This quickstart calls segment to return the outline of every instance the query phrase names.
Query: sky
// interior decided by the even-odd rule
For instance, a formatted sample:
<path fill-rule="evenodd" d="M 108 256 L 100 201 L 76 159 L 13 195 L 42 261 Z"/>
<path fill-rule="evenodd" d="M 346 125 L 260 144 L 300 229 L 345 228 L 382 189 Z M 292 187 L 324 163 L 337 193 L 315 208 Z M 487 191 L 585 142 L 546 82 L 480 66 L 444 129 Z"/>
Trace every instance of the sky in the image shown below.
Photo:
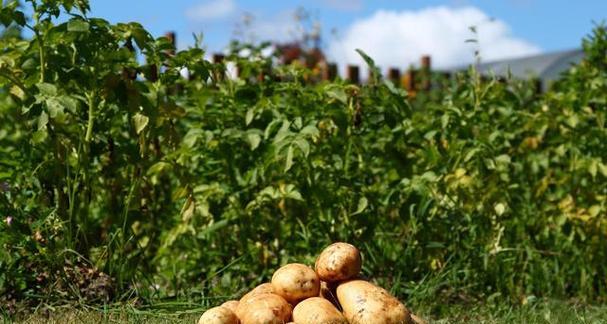
<path fill-rule="evenodd" d="M 194 45 L 194 34 L 204 34 L 203 46 L 210 53 L 224 50 L 229 41 L 235 37 L 257 41 L 264 40 L 287 42 L 295 39 L 299 26 L 293 18 L 297 8 L 304 8 L 322 32 L 322 47 L 329 59 L 342 65 L 363 63 L 354 49 L 360 48 L 373 57 L 380 66 L 406 67 L 418 63 L 421 55 L 431 55 L 434 67 L 448 68 L 473 62 L 475 49 L 479 51 L 481 59 L 486 62 L 502 59 L 576 48 L 580 47 L 581 39 L 591 31 L 595 23 L 607 20 L 607 0 L 405 0 L 399 1 L 377 0 L 312 0 L 304 1 L 284 0 L 280 1 L 258 0 L 91 0 L 91 16 L 101 17 L 114 22 L 138 21 L 156 37 L 175 30 L 179 49 Z M 247 29 L 242 28 L 246 16 L 250 17 Z M 476 35 L 471 32 L 470 26 L 476 26 Z M 478 42 L 465 42 L 474 38 Z"/>

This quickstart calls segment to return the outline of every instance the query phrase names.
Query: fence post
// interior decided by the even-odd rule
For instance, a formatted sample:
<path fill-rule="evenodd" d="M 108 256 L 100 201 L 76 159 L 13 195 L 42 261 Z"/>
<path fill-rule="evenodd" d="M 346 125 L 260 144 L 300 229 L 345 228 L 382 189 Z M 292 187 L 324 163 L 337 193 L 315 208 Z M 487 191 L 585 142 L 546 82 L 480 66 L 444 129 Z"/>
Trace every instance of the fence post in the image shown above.
<path fill-rule="evenodd" d="M 172 32 L 169 32 L 165 33 L 165 37 L 168 39 L 172 46 L 172 49 L 168 51 L 168 54 L 171 55 L 175 55 L 176 51 L 176 33 L 171 31 Z"/>
<path fill-rule="evenodd" d="M 223 66 L 218 66 L 213 69 L 214 77 L 217 81 L 221 81 L 224 79 L 225 75 L 225 69 L 223 69 Z M 224 54 L 216 53 L 212 55 L 212 62 L 217 65 L 219 65 L 223 63 L 225 58 Z"/>
<path fill-rule="evenodd" d="M 332 81 L 336 79 L 338 72 L 338 68 L 336 63 L 327 63 L 323 71 L 323 75 L 322 76 L 323 80 L 328 81 Z"/>
<path fill-rule="evenodd" d="M 212 58 L 214 64 L 220 64 L 224 62 L 225 56 L 224 55 L 219 53 L 215 53 Z"/>
<path fill-rule="evenodd" d="M 348 65 L 347 68 L 347 78 L 351 83 L 358 84 L 360 83 L 359 67 L 356 65 Z"/>
<path fill-rule="evenodd" d="M 405 89 L 409 94 L 414 96 L 416 91 L 416 72 L 411 66 L 406 72 L 403 78 L 402 83 L 403 81 L 403 86 Z"/>
<path fill-rule="evenodd" d="M 431 88 L 431 58 L 429 55 L 425 55 L 421 57 L 421 64 L 422 82 L 421 86 L 423 91 L 429 91 Z"/>
<path fill-rule="evenodd" d="M 399 69 L 393 67 L 389 69 L 388 74 L 388 79 L 392 81 L 395 85 L 399 85 L 401 77 L 401 73 Z"/>

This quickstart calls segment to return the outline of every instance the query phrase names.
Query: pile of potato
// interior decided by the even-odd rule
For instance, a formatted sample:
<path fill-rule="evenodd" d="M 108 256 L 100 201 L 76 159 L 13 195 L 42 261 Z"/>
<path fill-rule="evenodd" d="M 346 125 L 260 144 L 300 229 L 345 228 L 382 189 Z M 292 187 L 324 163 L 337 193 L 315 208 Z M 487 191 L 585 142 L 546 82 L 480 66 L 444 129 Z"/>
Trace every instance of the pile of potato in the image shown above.
<path fill-rule="evenodd" d="M 200 318 L 197 324 L 268 324 L 281 323 L 314 324 L 418 324 L 425 323 L 411 313 L 401 302 L 384 289 L 359 278 L 362 262 L 360 252 L 356 247 L 347 243 L 334 243 L 323 250 L 315 264 L 315 269 L 299 263 L 287 264 L 275 272 L 270 283 L 261 284 L 243 296 L 239 301 L 233 300 L 225 302 L 220 306 L 209 309 Z"/>

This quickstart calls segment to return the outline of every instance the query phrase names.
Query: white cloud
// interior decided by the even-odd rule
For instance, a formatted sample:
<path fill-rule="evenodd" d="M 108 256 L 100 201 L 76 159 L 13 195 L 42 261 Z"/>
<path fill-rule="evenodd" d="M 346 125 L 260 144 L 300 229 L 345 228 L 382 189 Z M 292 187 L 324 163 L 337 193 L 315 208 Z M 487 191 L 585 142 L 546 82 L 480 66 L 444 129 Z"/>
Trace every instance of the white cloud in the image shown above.
<path fill-rule="evenodd" d="M 240 38 L 246 42 L 274 41 L 277 42 L 289 42 L 298 39 L 302 32 L 301 29 L 301 25 L 296 21 L 294 11 L 282 11 L 270 16 L 258 15 L 260 16 L 253 15 L 247 26 L 240 24 L 241 33 Z"/>
<path fill-rule="evenodd" d="M 382 69 L 392 66 L 404 68 L 412 64 L 418 64 L 420 57 L 427 54 L 431 55 L 433 67 L 447 68 L 469 63 L 474 61 L 474 49 L 479 46 L 481 58 L 484 62 L 505 58 L 529 55 L 540 52 L 540 47 L 512 35 L 510 28 L 505 22 L 492 18 L 475 7 L 453 8 L 442 6 L 415 11 L 378 11 L 371 16 L 357 21 L 347 28 L 341 39 L 329 42 L 328 53 L 330 58 L 341 64 L 350 63 L 363 64 L 355 49 L 359 47 L 372 57 Z M 476 25 L 478 44 L 464 42 L 474 36 L 468 27 Z"/>
<path fill-rule="evenodd" d="M 228 16 L 236 11 L 237 7 L 234 0 L 212 0 L 210 1 L 206 1 L 188 9 L 185 13 L 188 18 L 195 21 L 201 21 L 219 19 L 224 18 Z"/>

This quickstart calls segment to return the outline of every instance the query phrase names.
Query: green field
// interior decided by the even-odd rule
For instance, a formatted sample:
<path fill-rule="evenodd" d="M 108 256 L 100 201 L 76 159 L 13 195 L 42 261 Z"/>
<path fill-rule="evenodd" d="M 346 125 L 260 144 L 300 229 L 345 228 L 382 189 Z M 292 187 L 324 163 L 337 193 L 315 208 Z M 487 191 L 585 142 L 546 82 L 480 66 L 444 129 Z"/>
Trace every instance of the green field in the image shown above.
<path fill-rule="evenodd" d="M 570 69 L 545 93 L 536 92 L 532 81 L 480 77 L 473 67 L 446 80 L 442 74 L 420 69 L 419 84 L 432 84 L 432 90 L 409 93 L 398 84 L 385 79 L 365 52 L 359 51 L 373 72 L 365 85 L 321 78 L 318 71 L 299 64 L 275 65 L 276 56 L 261 55 L 268 44 L 232 43 L 226 60 L 239 66 L 239 78 L 225 77 L 225 64 L 209 62 L 200 46 L 173 53 L 173 44 L 166 37 L 154 38 L 138 23 L 114 23 L 87 16 L 88 1 L 26 1 L 29 12 L 11 0 L 1 8 L 0 113 L 0 312 L 9 319 L 28 315 L 42 305 L 58 305 L 49 312 L 59 322 L 83 315 L 85 322 L 101 320 L 113 321 L 176 320 L 178 310 L 191 322 L 205 307 L 236 296 L 269 279 L 277 268 L 292 261 L 312 265 L 319 252 L 333 241 L 351 242 L 363 252 L 363 275 L 389 290 L 419 313 L 442 322 L 596 323 L 606 312 L 602 304 L 607 296 L 607 68 L 607 30 L 600 24 L 582 42 L 586 60 Z M 101 313 L 98 308 L 107 305 L 136 305 L 131 309 Z M 60 307 L 64 304 L 85 307 L 83 312 Z M 573 304 L 545 300 L 576 300 Z"/>

